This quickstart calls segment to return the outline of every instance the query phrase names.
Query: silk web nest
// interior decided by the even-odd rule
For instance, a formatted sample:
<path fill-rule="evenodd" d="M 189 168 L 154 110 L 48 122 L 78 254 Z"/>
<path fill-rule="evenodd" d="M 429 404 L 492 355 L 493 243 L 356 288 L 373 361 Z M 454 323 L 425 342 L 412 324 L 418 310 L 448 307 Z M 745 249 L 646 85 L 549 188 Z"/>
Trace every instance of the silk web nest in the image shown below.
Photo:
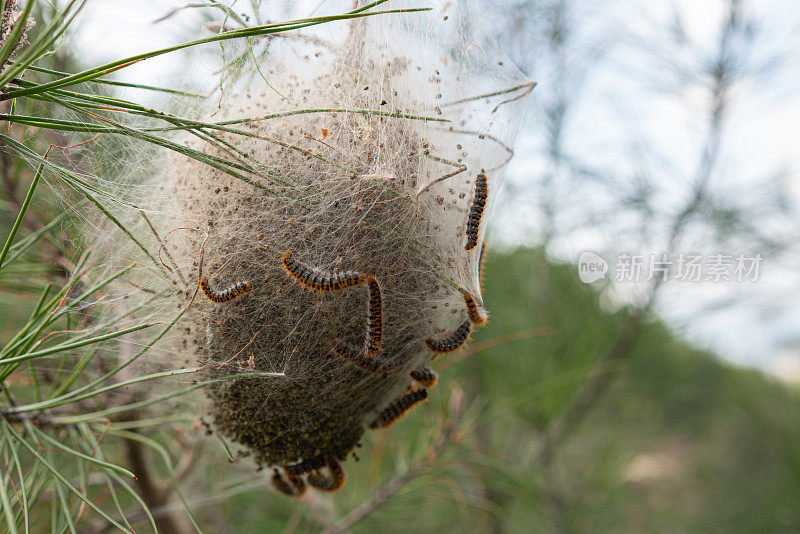
<path fill-rule="evenodd" d="M 167 279 L 144 260 L 130 275 L 162 314 L 187 309 L 161 347 L 202 365 L 208 401 L 207 418 L 219 432 L 251 451 L 256 464 L 274 469 L 272 484 L 284 494 L 300 495 L 308 484 L 322 490 L 335 490 L 345 482 L 340 464 L 359 442 L 366 428 L 386 427 L 416 403 L 425 399 L 437 376 L 427 365 L 440 354 L 462 347 L 473 328 L 486 321 L 479 277 L 488 214 L 499 190 L 531 84 L 492 45 L 474 32 L 475 16 L 458 2 L 391 2 L 389 8 L 432 7 L 432 11 L 374 16 L 263 41 L 252 55 L 258 66 L 228 85 L 201 120 L 228 125 L 214 132 L 214 142 L 187 135 L 177 141 L 214 158 L 243 162 L 243 170 L 234 176 L 188 157 L 176 156 L 157 162 L 153 176 L 138 188 L 153 232 L 161 238 L 160 258 L 171 274 Z M 329 5 L 331 13 L 344 13 L 352 6 Z M 153 310 L 129 297 L 127 306 Z"/>

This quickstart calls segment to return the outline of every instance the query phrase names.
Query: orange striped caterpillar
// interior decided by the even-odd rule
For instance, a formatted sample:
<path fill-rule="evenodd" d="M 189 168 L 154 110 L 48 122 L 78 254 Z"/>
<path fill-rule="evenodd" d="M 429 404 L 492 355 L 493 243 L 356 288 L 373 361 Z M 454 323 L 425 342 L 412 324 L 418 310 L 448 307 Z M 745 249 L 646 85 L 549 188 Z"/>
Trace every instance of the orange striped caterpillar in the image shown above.
<path fill-rule="evenodd" d="M 470 335 L 471 329 L 471 324 L 470 320 L 466 320 L 449 336 L 447 338 L 439 340 L 435 340 L 431 338 L 426 339 L 426 343 L 431 351 L 438 353 L 444 353 L 451 352 L 461 347 L 466 342 Z"/>
<path fill-rule="evenodd" d="M 470 251 L 477 245 L 481 221 L 488 196 L 488 184 L 486 175 L 482 172 L 477 175 L 474 198 L 468 214 L 467 222 L 466 226 L 467 242 L 465 246 L 465 250 Z"/>
<path fill-rule="evenodd" d="M 384 361 L 378 358 L 365 354 L 363 350 L 357 348 L 338 340 L 334 340 L 331 345 L 336 354 L 352 363 L 365 371 L 375 374 L 381 374 L 385 376 L 396 373 L 400 367 L 399 363 L 388 361 Z"/>
<path fill-rule="evenodd" d="M 417 382 L 426 388 L 432 387 L 436 384 L 438 377 L 437 373 L 429 367 L 421 367 L 421 368 L 410 371 L 410 376 Z"/>
<path fill-rule="evenodd" d="M 217 304 L 229 301 L 252 290 L 252 285 L 248 282 L 240 282 L 223 291 L 216 291 L 211 288 L 207 277 L 201 275 L 199 285 L 201 290 L 208 299 Z"/>
<path fill-rule="evenodd" d="M 466 291 L 462 291 L 466 307 L 468 312 L 469 320 L 474 324 L 478 325 L 482 325 L 486 322 L 488 318 L 486 315 L 482 315 L 477 306 L 471 294 Z"/>
<path fill-rule="evenodd" d="M 380 287 L 376 279 L 372 275 L 368 275 L 367 280 L 369 288 L 369 339 L 367 347 L 367 356 L 375 356 L 381 349 L 383 324 L 382 317 L 382 296 Z"/>
<path fill-rule="evenodd" d="M 397 399 L 381 412 L 377 419 L 369 426 L 372 428 L 385 428 L 392 425 L 395 422 L 411 408 L 418 403 L 427 399 L 427 389 L 418 389 L 410 392 Z"/>
<path fill-rule="evenodd" d="M 365 278 L 363 274 L 352 271 L 347 271 L 330 274 L 310 267 L 295 259 L 291 252 L 287 252 L 281 256 L 284 268 L 298 283 L 310 290 L 317 291 L 324 291 L 329 292 L 343 289 L 358 285 L 364 282 Z"/>
<path fill-rule="evenodd" d="M 326 456 L 324 460 L 324 465 L 329 469 L 329 475 L 323 475 L 317 470 L 311 472 L 307 477 L 310 485 L 315 488 L 322 491 L 333 492 L 338 490 L 345 484 L 345 474 L 340 464 L 336 458 L 332 456 Z"/>
<path fill-rule="evenodd" d="M 282 477 L 278 470 L 276 468 L 272 477 L 271 478 L 271 486 L 277 491 L 285 495 L 292 497 L 298 497 L 303 495 L 306 490 L 306 485 L 300 477 L 296 475 L 287 475 L 288 481 Z"/>

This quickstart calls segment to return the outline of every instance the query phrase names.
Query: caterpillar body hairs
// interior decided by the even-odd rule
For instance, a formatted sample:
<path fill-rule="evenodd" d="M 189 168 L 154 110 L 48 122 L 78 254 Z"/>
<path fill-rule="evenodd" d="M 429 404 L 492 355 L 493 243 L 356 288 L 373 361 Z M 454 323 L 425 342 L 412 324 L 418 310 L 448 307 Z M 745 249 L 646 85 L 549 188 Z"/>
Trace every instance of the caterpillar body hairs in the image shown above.
<path fill-rule="evenodd" d="M 367 348 L 367 356 L 375 356 L 380 350 L 382 345 L 383 325 L 382 298 L 381 288 L 374 276 L 370 275 L 366 278 L 369 289 L 369 338 Z"/>
<path fill-rule="evenodd" d="M 378 417 L 370 426 L 372 428 L 386 428 L 390 426 L 400 418 L 416 404 L 427 399 L 428 394 L 427 389 L 423 389 L 413 390 L 392 402 L 387 408 L 382 411 Z"/>
<path fill-rule="evenodd" d="M 207 276 L 201 276 L 199 282 L 200 288 L 204 295 L 211 301 L 218 304 L 232 300 L 243 294 L 250 292 L 253 288 L 249 282 L 241 282 L 234 285 L 223 291 L 216 291 L 211 288 Z"/>
<path fill-rule="evenodd" d="M 426 338 L 426 343 L 430 350 L 436 353 L 445 353 L 454 351 L 464 345 L 470 336 L 472 319 L 464 321 L 450 336 L 440 340 L 435 340 L 431 338 Z"/>
<path fill-rule="evenodd" d="M 465 247 L 467 251 L 471 250 L 476 246 L 478 242 L 480 226 L 488 195 L 488 184 L 486 175 L 482 172 L 478 174 L 476 181 L 474 198 L 469 211 L 467 220 L 466 229 L 467 241 Z"/>
<path fill-rule="evenodd" d="M 428 366 L 413 370 L 410 373 L 411 378 L 421 385 L 426 388 L 430 388 L 434 386 L 438 379 L 437 373 Z"/>
<path fill-rule="evenodd" d="M 462 291 L 463 296 L 467 310 L 469 319 L 473 324 L 482 325 L 486 323 L 488 316 L 481 313 L 474 299 L 470 293 L 466 291 Z"/>
<path fill-rule="evenodd" d="M 313 291 L 328 292 L 344 289 L 362 284 L 366 278 L 363 274 L 352 271 L 347 271 L 330 274 L 310 267 L 294 258 L 291 251 L 283 254 L 281 258 L 283 266 L 287 273 L 300 284 L 308 289 Z"/>
<path fill-rule="evenodd" d="M 337 339 L 331 343 L 333 350 L 340 356 L 370 373 L 387 375 L 396 372 L 400 367 L 396 362 L 382 361 L 376 357 L 382 346 L 383 328 L 382 295 L 380 286 L 374 276 L 368 274 L 366 278 L 369 290 L 368 335 L 365 349 L 362 351 Z"/>

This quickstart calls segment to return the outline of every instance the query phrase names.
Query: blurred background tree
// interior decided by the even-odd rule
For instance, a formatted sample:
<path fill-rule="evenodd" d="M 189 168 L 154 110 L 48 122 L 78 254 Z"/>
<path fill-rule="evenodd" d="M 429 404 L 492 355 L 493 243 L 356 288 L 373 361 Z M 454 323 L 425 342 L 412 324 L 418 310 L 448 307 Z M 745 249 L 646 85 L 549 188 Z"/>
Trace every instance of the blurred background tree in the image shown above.
<path fill-rule="evenodd" d="M 442 382 L 425 405 L 385 432 L 365 437 L 363 461 L 349 466 L 348 485 L 331 499 L 315 494 L 295 502 L 273 494 L 266 478 L 243 461 L 231 467 L 222 442 L 199 438 L 192 416 L 139 419 L 136 389 L 120 387 L 136 377 L 114 374 L 70 400 L 71 413 L 53 415 L 64 395 L 87 385 L 80 373 L 100 353 L 115 353 L 114 339 L 94 341 L 79 336 L 83 317 L 80 305 L 51 321 L 62 295 L 88 299 L 102 281 L 92 287 L 76 277 L 86 253 L 70 222 L 75 212 L 62 210 L 66 193 L 74 204 L 93 191 L 64 187 L 72 178 L 44 164 L 48 147 L 74 144 L 94 136 L 85 124 L 66 138 L 54 100 L 67 94 L 4 101 L 3 115 L 41 117 L 39 121 L 4 123 L 0 236 L 7 235 L 23 211 L 14 246 L 0 264 L 0 325 L 5 358 L 18 358 L 0 367 L 4 399 L 0 405 L 0 531 L 191 531 L 188 507 L 198 528 L 218 532 L 395 532 L 412 527 L 422 532 L 794 532 L 800 529 L 800 396 L 796 384 L 729 363 L 774 357 L 780 351 L 798 356 L 797 175 L 780 126 L 798 114 L 795 46 L 798 39 L 790 1 L 758 8 L 753 1 L 717 0 L 702 8 L 690 2 L 643 7 L 640 2 L 589 2 L 580 0 L 485 1 L 479 5 L 523 72 L 539 81 L 505 188 L 504 201 L 497 206 L 484 278 L 491 323 L 466 349 L 436 361 Z M 636 284 L 609 279 L 590 284 L 580 282 L 575 262 L 581 250 L 598 251 L 606 259 L 625 254 L 761 254 L 768 269 L 752 284 L 682 284 L 656 277 Z M 43 47 L 36 64 L 61 72 L 79 72 L 95 65 L 82 53 L 80 32 L 102 34 L 94 22 L 115 12 L 86 8 L 82 24 L 65 28 L 67 46 Z M 233 12 L 214 6 L 169 12 L 161 3 L 149 4 L 151 20 L 170 13 L 166 23 L 180 20 L 183 40 L 197 38 L 201 24 L 249 23 L 240 13 L 253 7 L 235 4 Z M 82 160 L 83 148 L 51 149 L 51 159 L 78 178 L 79 172 L 98 172 Z M 122 71 L 123 86 L 79 86 L 95 100 L 135 89 Z M 70 9 L 55 10 L 48 3 L 31 11 L 41 29 Z M 35 355 L 41 340 L 59 329 L 58 352 Z M 26 72 L 25 81 L 42 83 L 55 78 L 44 73 Z M 31 188 L 41 163 L 48 187 Z M 103 387 L 135 392 L 111 397 Z M 69 95 L 71 106 L 94 101 Z"/>

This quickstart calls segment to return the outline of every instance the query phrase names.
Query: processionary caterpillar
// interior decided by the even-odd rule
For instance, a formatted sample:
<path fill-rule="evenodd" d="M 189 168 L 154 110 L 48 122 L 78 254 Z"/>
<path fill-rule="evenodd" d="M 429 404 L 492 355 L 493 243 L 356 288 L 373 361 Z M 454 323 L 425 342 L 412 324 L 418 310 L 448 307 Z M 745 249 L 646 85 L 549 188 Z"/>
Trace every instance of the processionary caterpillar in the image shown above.
<path fill-rule="evenodd" d="M 462 291 L 469 318 L 472 323 L 477 325 L 481 325 L 485 324 L 488 318 L 486 315 L 482 315 L 477 306 L 474 299 L 470 293 L 466 291 Z"/>
<path fill-rule="evenodd" d="M 429 367 L 423 367 L 411 371 L 410 376 L 417 382 L 426 388 L 432 387 L 436 384 L 438 377 L 437 373 Z"/>
<path fill-rule="evenodd" d="M 418 389 L 410 392 L 404 395 L 393 402 L 385 409 L 381 412 L 377 419 L 369 426 L 372 428 L 385 428 L 390 426 L 406 413 L 408 410 L 418 403 L 427 399 L 427 389 Z"/>
<path fill-rule="evenodd" d="M 201 276 L 199 284 L 202 291 L 207 298 L 213 302 L 218 304 L 232 300 L 241 295 L 249 292 L 253 289 L 249 282 L 240 282 L 223 291 L 216 291 L 211 288 L 207 276 Z"/>
<path fill-rule="evenodd" d="M 288 496 L 293 497 L 298 497 L 304 494 L 306 490 L 306 485 L 300 477 L 296 475 L 288 475 L 288 481 L 282 477 L 277 468 L 271 478 L 271 484 L 275 490 Z"/>
<path fill-rule="evenodd" d="M 336 491 L 344 485 L 345 481 L 345 474 L 338 460 L 332 456 L 327 456 L 324 461 L 329 470 L 330 474 L 327 476 L 318 471 L 314 471 L 309 474 L 307 478 L 310 485 L 319 490 L 330 492 Z"/>
<path fill-rule="evenodd" d="M 374 356 L 380 351 L 382 343 L 383 322 L 382 313 L 382 296 L 380 287 L 376 279 L 370 274 L 367 279 L 369 290 L 369 339 L 367 347 L 367 356 Z"/>
<path fill-rule="evenodd" d="M 328 292 L 343 289 L 362 284 L 366 278 L 363 274 L 352 271 L 346 271 L 331 274 L 312 268 L 297 260 L 293 256 L 291 252 L 286 252 L 281 258 L 284 267 L 289 274 L 300 284 L 310 290 L 317 291 L 324 291 Z"/>
<path fill-rule="evenodd" d="M 481 220 L 488 196 L 488 184 L 486 175 L 482 172 L 478 174 L 475 185 L 475 192 L 473 201 L 471 205 L 467 220 L 466 229 L 467 241 L 465 247 L 467 251 L 471 250 L 477 245 L 478 241 Z"/>
<path fill-rule="evenodd" d="M 431 338 L 426 339 L 426 343 L 431 351 L 438 353 L 445 353 L 454 351 L 463 345 L 469 337 L 471 330 L 471 320 L 466 320 L 449 336 L 447 338 L 439 340 L 435 340 Z"/>

